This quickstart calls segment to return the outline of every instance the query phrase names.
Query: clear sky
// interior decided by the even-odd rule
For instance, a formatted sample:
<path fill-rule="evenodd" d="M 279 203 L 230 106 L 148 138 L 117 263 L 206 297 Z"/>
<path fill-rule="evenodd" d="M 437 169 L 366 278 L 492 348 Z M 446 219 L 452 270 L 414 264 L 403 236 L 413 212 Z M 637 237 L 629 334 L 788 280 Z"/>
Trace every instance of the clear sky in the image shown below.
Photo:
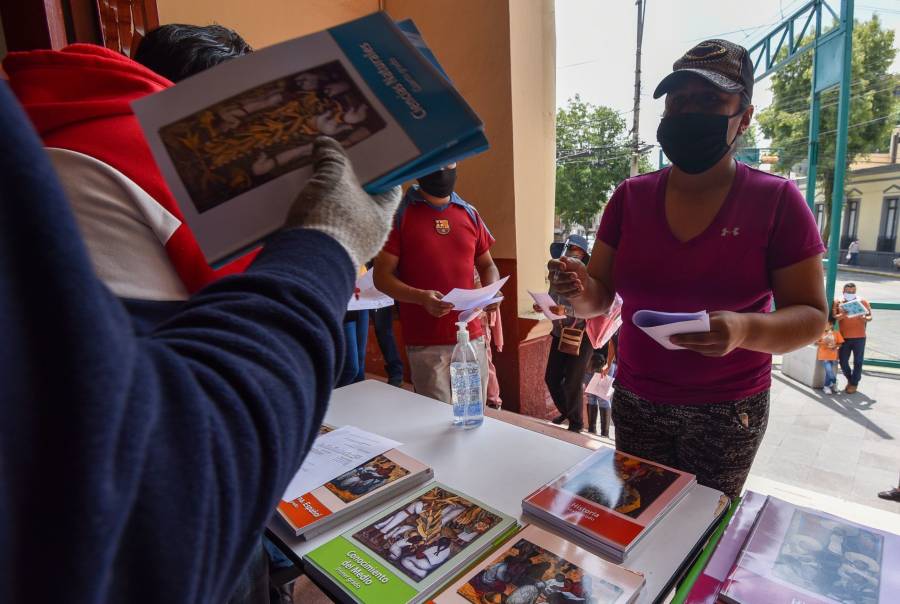
<path fill-rule="evenodd" d="M 636 41 L 636 8 L 633 0 L 556 0 L 557 56 L 557 106 L 563 106 L 567 99 L 579 93 L 583 99 L 592 103 L 605 105 L 622 112 L 630 129 L 632 118 L 635 49 Z M 662 99 L 652 100 L 652 92 L 656 85 L 671 69 L 672 63 L 689 48 L 703 39 L 722 38 L 750 47 L 780 22 L 782 13 L 788 17 L 808 0 L 647 0 L 642 57 L 642 93 L 640 129 L 641 140 L 656 144 L 655 133 L 663 107 Z M 856 0 L 856 19 L 868 20 L 875 11 L 885 27 L 900 30 L 900 0 Z M 767 80 L 756 83 L 753 100 L 758 109 L 772 102 Z M 830 0 L 831 6 L 839 13 L 840 0 Z M 900 72 L 900 52 L 892 70 Z M 900 31 L 894 43 L 900 48 Z M 657 162 L 655 150 L 651 162 Z"/>

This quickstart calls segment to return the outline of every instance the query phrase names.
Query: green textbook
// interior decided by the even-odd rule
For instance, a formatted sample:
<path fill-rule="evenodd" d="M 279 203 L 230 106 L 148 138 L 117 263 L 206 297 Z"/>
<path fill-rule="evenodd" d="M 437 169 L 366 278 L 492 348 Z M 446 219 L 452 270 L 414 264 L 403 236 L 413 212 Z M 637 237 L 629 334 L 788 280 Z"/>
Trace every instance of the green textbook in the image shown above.
<path fill-rule="evenodd" d="M 371 517 L 304 556 L 304 568 L 313 580 L 340 601 L 364 604 L 400 604 L 424 602 L 465 569 L 499 545 L 518 529 L 516 520 L 465 494 L 438 483 L 431 483 L 392 506 Z"/>

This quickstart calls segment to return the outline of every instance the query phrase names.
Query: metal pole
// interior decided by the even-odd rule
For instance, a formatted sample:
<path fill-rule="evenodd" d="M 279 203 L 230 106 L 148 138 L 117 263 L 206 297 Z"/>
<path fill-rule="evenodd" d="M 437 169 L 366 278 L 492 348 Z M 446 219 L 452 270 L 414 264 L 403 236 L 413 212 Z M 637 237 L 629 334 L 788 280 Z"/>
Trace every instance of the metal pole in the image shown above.
<path fill-rule="evenodd" d="M 641 78 L 641 63 L 642 41 L 645 9 L 647 0 L 636 0 L 637 14 L 637 33 L 634 95 L 633 118 L 632 136 L 633 152 L 631 160 L 630 174 L 632 177 L 638 175 L 639 169 L 639 124 L 640 102 Z"/>
<path fill-rule="evenodd" d="M 852 64 L 852 54 L 854 7 L 854 0 L 843 0 L 841 13 L 844 30 L 844 40 L 842 74 L 839 96 L 837 127 L 834 186 L 832 196 L 832 210 L 826 285 L 826 294 L 829 306 L 833 303 L 840 250 L 840 238 L 841 212 L 843 203 L 846 165 L 850 101 L 850 80 Z"/>
<path fill-rule="evenodd" d="M 808 163 L 806 193 L 806 202 L 815 216 L 815 205 L 817 170 L 819 143 L 819 130 L 820 98 L 817 92 L 817 80 L 818 42 L 821 32 L 821 3 L 815 7 L 816 13 L 815 36 L 816 44 L 813 49 L 812 64 L 811 91 L 812 97 L 810 115 L 808 151 Z"/>

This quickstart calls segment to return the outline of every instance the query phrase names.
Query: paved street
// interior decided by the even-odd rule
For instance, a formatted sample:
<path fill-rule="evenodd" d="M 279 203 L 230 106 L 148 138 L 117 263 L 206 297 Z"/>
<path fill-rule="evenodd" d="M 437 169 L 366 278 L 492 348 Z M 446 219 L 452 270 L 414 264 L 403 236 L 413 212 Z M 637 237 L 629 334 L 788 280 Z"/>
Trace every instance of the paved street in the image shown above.
<path fill-rule="evenodd" d="M 862 505 L 900 513 L 900 503 L 887 502 L 876 497 L 877 492 L 896 485 L 900 474 L 900 372 L 872 368 L 865 371 L 858 393 L 827 396 L 820 390 L 814 390 L 784 376 L 777 365 L 774 371 L 769 426 L 750 476 L 776 482 Z M 900 359 L 900 311 L 876 311 L 869 327 L 866 356 Z M 860 295 L 871 301 L 900 302 L 900 279 L 840 271 L 838 275 L 838 292 L 847 280 L 856 283 Z M 842 376 L 838 385 L 845 385 Z"/>
<path fill-rule="evenodd" d="M 875 494 L 897 484 L 900 473 L 900 375 L 883 372 L 865 372 L 858 394 L 829 396 L 785 377 L 777 367 L 774 372 L 769 425 L 751 474 L 808 489 L 842 499 L 900 513 L 900 504 L 879 500 Z"/>

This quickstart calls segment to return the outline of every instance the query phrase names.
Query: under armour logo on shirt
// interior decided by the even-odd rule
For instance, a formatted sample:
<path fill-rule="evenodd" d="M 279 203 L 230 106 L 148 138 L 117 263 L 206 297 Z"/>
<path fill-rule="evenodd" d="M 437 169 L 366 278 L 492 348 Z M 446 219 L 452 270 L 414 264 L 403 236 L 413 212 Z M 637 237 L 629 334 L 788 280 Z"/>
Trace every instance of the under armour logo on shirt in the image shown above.
<path fill-rule="evenodd" d="M 737 228 L 731 229 L 723 228 L 721 234 L 722 237 L 725 237 L 730 234 L 736 237 L 739 235 L 739 227 L 735 227 Z"/>

